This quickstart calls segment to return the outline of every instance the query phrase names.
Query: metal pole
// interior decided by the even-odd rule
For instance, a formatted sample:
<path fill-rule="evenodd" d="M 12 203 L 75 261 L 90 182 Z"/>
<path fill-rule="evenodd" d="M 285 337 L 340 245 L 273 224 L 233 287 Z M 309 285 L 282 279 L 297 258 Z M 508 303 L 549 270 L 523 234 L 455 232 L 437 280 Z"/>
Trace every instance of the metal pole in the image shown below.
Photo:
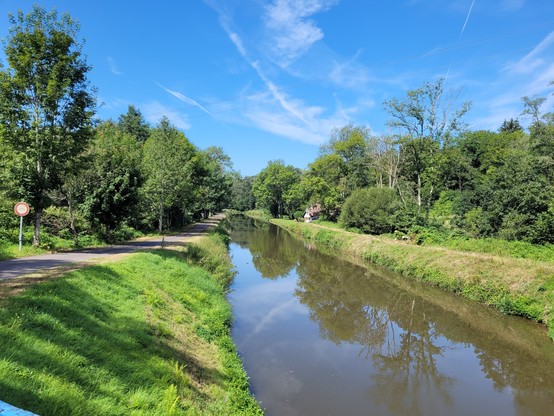
<path fill-rule="evenodd" d="M 23 250 L 22 249 L 23 233 L 22 228 L 23 230 L 23 218 L 24 217 L 20 216 L 20 223 L 19 240 L 19 251 Z"/>

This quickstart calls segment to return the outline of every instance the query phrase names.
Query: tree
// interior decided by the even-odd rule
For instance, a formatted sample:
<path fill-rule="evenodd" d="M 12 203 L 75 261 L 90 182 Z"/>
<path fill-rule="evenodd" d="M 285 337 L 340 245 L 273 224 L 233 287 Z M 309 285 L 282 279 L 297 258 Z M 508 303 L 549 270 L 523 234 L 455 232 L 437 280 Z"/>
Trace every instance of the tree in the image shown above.
<path fill-rule="evenodd" d="M 430 207 L 432 199 L 438 195 L 436 183 L 431 180 L 437 177 L 434 166 L 434 156 L 436 152 L 448 146 L 454 137 L 465 129 L 465 123 L 462 122 L 462 118 L 470 108 L 470 102 L 464 102 L 458 105 L 454 93 L 445 91 L 445 78 L 440 78 L 433 83 L 425 82 L 422 87 L 408 91 L 405 99 L 401 100 L 394 98 L 383 103 L 392 118 L 388 123 L 392 128 L 398 128 L 402 137 L 401 145 L 405 151 L 406 159 L 409 163 L 408 169 L 404 166 L 405 173 L 409 169 L 408 175 L 415 188 L 417 206 L 421 209 L 424 202 L 422 192 L 426 188 L 426 206 Z"/>
<path fill-rule="evenodd" d="M 48 192 L 59 186 L 61 174 L 65 165 L 84 151 L 91 136 L 91 126 L 95 105 L 94 92 L 87 80 L 87 74 L 90 69 L 81 53 L 82 45 L 77 41 L 78 25 L 66 14 L 59 18 L 55 11 L 48 13 L 38 6 L 34 6 L 31 12 L 25 16 L 20 10 L 16 17 L 10 15 L 11 28 L 4 49 L 8 67 L 0 73 L 0 122 L 3 128 L 3 136 L 21 160 L 13 173 L 21 178 L 22 191 L 20 196 L 28 199 L 34 211 L 34 245 L 40 244 L 41 215 L 48 202 Z"/>
<path fill-rule="evenodd" d="M 183 133 L 179 132 L 165 116 L 160 121 L 147 140 L 144 145 L 142 167 L 146 180 L 143 190 L 147 205 L 156 213 L 158 221 L 158 231 L 162 234 L 164 218 L 164 211 L 169 208 L 189 202 L 192 191 L 191 183 L 192 161 L 197 151 L 195 147 L 188 140 Z"/>
<path fill-rule="evenodd" d="M 213 213 L 220 212 L 230 204 L 232 181 L 231 172 L 232 164 L 229 156 L 225 154 L 222 148 L 213 146 L 203 151 L 199 151 L 196 156 L 193 176 L 196 211 L 200 212 L 204 217 L 208 217 L 209 213 Z"/>
<path fill-rule="evenodd" d="M 466 124 L 462 122 L 462 118 L 469 110 L 472 104 L 468 101 L 464 102 L 459 105 L 456 103 L 457 97 L 453 91 L 445 91 L 445 78 L 439 78 L 434 83 L 426 82 L 422 87 L 408 91 L 404 100 L 393 99 L 384 101 L 385 108 L 393 118 L 387 123 L 394 128 L 398 128 L 404 133 L 415 138 L 429 138 L 439 143 L 440 147 L 447 145 L 452 136 L 464 130 Z"/>
<path fill-rule="evenodd" d="M 335 129 L 331 132 L 331 136 L 329 142 L 321 147 L 321 151 L 322 155 L 336 154 L 342 160 L 341 169 L 341 175 L 344 179 L 345 191 L 347 197 L 355 189 L 368 186 L 370 180 L 368 152 L 368 144 L 370 136 L 370 131 L 367 127 L 348 125 L 339 129 Z"/>
<path fill-rule="evenodd" d="M 255 208 L 255 199 L 252 193 L 252 185 L 254 178 L 252 177 L 243 177 L 238 173 L 236 172 L 232 174 L 231 199 L 230 208 L 241 211 L 247 211 Z"/>
<path fill-rule="evenodd" d="M 97 127 L 95 137 L 89 153 L 92 165 L 86 175 L 86 195 L 84 203 L 84 210 L 91 223 L 104 229 L 106 240 L 110 240 L 111 232 L 119 226 L 122 222 L 131 218 L 137 211 L 139 199 L 139 188 L 142 182 L 140 169 L 141 149 L 135 138 L 119 130 L 113 122 L 105 122 Z"/>
<path fill-rule="evenodd" d="M 504 120 L 504 121 L 499 129 L 499 132 L 506 133 L 512 133 L 518 131 L 522 131 L 523 129 L 520 124 L 518 119 L 509 118 L 511 119 L 509 120 Z"/>
<path fill-rule="evenodd" d="M 281 217 L 285 212 L 285 195 L 291 189 L 293 185 L 299 182 L 301 177 L 299 170 L 289 165 L 285 165 L 283 161 L 279 160 L 269 162 L 267 167 L 262 170 L 254 180 L 252 191 L 256 199 L 257 207 L 268 209 L 274 217 Z"/>
<path fill-rule="evenodd" d="M 123 132 L 128 134 L 135 138 L 136 141 L 140 143 L 144 143 L 150 135 L 150 126 L 144 119 L 141 112 L 136 108 L 132 105 L 129 105 L 127 113 L 120 116 L 118 122 L 118 126 Z"/>

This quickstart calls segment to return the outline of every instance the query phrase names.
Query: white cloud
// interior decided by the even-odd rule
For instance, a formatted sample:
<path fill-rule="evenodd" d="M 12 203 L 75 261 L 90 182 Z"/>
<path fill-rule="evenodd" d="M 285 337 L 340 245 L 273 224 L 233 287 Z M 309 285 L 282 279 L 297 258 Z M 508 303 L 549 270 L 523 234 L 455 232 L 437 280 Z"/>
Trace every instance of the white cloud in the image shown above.
<path fill-rule="evenodd" d="M 516 11 L 520 9 L 525 5 L 526 1 L 527 0 L 503 0 L 501 3 L 501 7 L 503 10 L 510 11 Z"/>
<path fill-rule="evenodd" d="M 510 72 L 525 74 L 531 73 L 544 63 L 545 63 L 545 59 L 539 55 L 543 52 L 549 48 L 554 42 L 554 31 L 548 34 L 538 45 L 533 48 L 534 49 L 518 61 L 509 65 L 506 69 Z"/>
<path fill-rule="evenodd" d="M 308 105 L 302 100 L 289 95 L 267 76 L 260 61 L 252 59 L 240 35 L 231 29 L 232 21 L 220 9 L 213 7 L 218 12 L 221 26 L 243 59 L 253 68 L 266 89 L 252 93 L 243 92 L 240 97 L 238 106 L 234 106 L 239 114 L 238 119 L 228 115 L 224 118 L 237 123 L 247 123 L 267 132 L 301 142 L 318 145 L 326 141 L 331 130 L 349 122 L 349 114 L 356 112 L 356 108 L 343 108 L 337 100 L 337 108 L 333 114 L 325 116 L 325 108 L 318 106 Z M 322 38 L 322 32 L 307 18 L 317 12 L 325 11 L 337 2 L 334 0 L 276 0 L 272 5 L 267 7 L 265 23 L 277 46 L 277 55 L 285 61 L 289 62 L 304 52 L 316 41 Z M 336 81 L 346 83 L 345 79 L 339 79 L 339 70 L 353 64 L 358 54 L 354 58 L 340 67 L 335 75 Z M 361 81 L 364 74 L 360 71 L 354 81 Z"/>
<path fill-rule="evenodd" d="M 162 117 L 166 117 L 178 128 L 184 130 L 189 129 L 191 126 L 186 115 L 180 113 L 176 110 L 165 106 L 156 101 L 153 101 L 142 106 L 145 119 L 149 122 L 155 125 L 159 122 Z"/>
<path fill-rule="evenodd" d="M 287 102 L 288 106 L 294 108 L 294 114 L 288 111 L 269 94 L 258 94 L 247 97 L 247 104 L 242 114 L 256 127 L 271 133 L 308 144 L 319 145 L 327 140 L 330 132 L 333 128 L 343 126 L 349 122 L 349 114 L 356 109 L 344 109 L 339 106 L 335 113 L 324 117 L 324 109 L 316 106 L 308 106 L 298 99 L 290 99 L 284 94 L 282 98 Z"/>
<path fill-rule="evenodd" d="M 110 57 L 107 57 L 108 62 L 110 69 L 111 73 L 118 76 L 125 74 L 119 70 L 116 63 L 114 59 Z"/>
<path fill-rule="evenodd" d="M 324 35 L 323 31 L 309 17 L 319 12 L 326 11 L 336 4 L 337 0 L 275 0 L 275 2 L 266 8 L 265 23 L 270 39 L 271 51 L 278 64 L 284 67 L 295 61 L 299 57 L 303 54 L 315 43 L 323 39 Z"/>

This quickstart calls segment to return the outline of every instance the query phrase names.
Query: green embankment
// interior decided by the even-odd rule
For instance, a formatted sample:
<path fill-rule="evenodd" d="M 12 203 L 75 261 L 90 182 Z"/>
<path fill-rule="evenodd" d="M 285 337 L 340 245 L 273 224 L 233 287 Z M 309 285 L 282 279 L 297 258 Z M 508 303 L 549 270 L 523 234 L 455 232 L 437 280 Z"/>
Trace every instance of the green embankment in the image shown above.
<path fill-rule="evenodd" d="M 226 246 L 220 236 L 212 235 L 186 247 L 183 251 L 160 250 L 128 256 L 120 261 L 91 266 L 33 286 L 16 295 L 4 296 L 0 305 L 0 400 L 42 415 L 253 415 L 263 413 L 249 392 L 247 378 L 230 336 L 231 308 L 225 297 L 226 289 L 233 276 Z"/>
<path fill-rule="evenodd" d="M 546 324 L 549 336 L 554 339 L 554 262 L 454 250 L 442 247 L 416 245 L 411 242 L 397 241 L 386 238 L 357 234 L 338 229 L 331 229 L 311 223 L 303 223 L 287 220 L 271 220 L 271 222 L 303 238 L 331 248 L 336 252 L 347 253 L 384 266 L 402 274 L 460 294 L 468 298 L 497 308 L 504 313 L 523 316 Z"/>

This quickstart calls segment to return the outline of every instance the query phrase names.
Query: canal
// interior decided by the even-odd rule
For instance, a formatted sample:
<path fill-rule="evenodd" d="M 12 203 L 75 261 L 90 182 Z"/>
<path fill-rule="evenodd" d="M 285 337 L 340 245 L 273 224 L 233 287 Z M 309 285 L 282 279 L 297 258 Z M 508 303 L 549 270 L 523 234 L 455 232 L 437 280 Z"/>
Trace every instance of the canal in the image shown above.
<path fill-rule="evenodd" d="M 547 337 L 542 327 L 520 318 L 503 316 L 495 311 L 438 289 L 414 282 L 376 266 L 356 264 L 320 251 L 273 225 L 256 223 L 242 217 L 231 217 L 231 254 L 237 273 L 229 298 L 234 311 L 233 337 L 248 373 L 253 393 L 269 416 L 350 415 L 552 415 L 554 407 L 554 345 Z"/>

